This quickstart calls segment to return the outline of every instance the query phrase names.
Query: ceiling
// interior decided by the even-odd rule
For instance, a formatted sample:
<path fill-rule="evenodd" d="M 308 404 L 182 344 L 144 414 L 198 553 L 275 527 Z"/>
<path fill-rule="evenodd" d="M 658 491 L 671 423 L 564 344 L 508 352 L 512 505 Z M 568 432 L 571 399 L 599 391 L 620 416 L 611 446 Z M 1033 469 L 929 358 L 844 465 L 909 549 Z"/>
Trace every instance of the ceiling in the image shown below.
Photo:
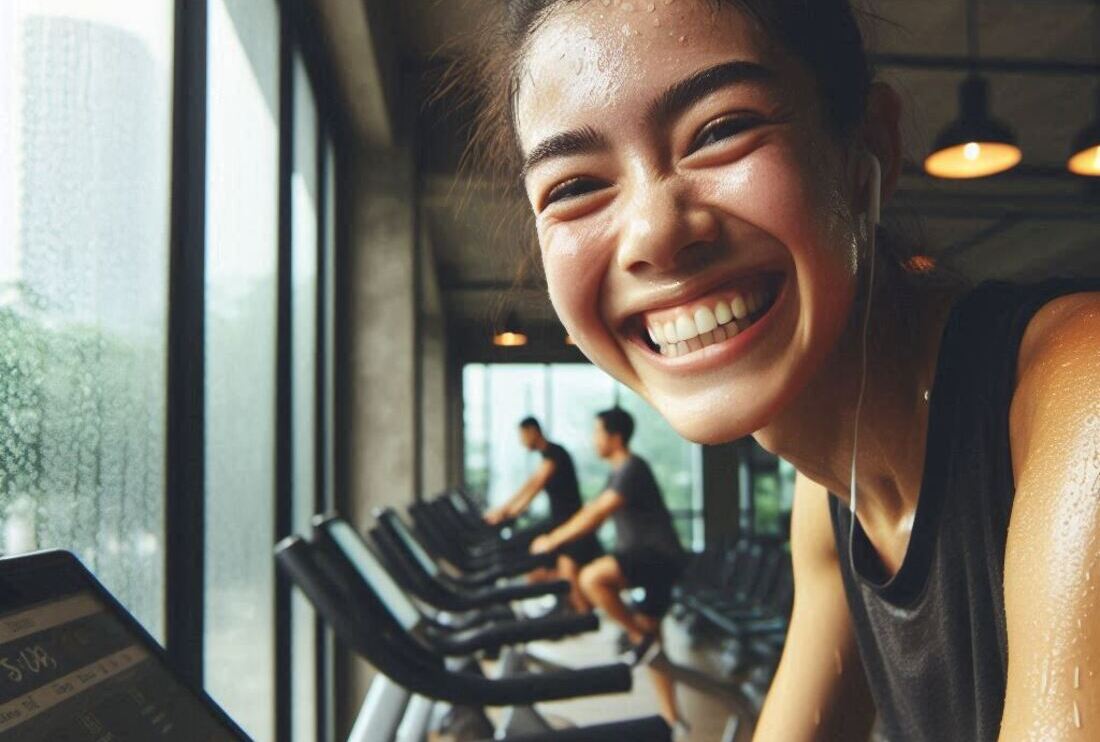
<path fill-rule="evenodd" d="M 871 50 L 881 61 L 879 75 L 900 90 L 907 107 L 903 130 L 910 165 L 887 212 L 921 215 L 924 251 L 974 279 L 997 277 L 1031 279 L 1058 273 L 1100 275 L 1100 187 L 1063 172 L 1069 142 L 1094 114 L 1100 78 L 1100 12 L 1094 0 L 998 0 L 979 3 L 979 34 L 982 59 L 1039 62 L 1072 62 L 1085 71 L 1017 70 L 1009 62 L 989 71 L 994 115 L 1013 125 L 1025 155 L 1024 166 L 1007 175 L 959 184 L 924 177 L 917 167 L 938 130 L 956 116 L 956 88 L 964 73 L 958 68 L 940 68 L 946 58 L 966 55 L 965 0 L 870 0 L 862 5 L 880 18 L 866 28 Z M 439 116 L 440 107 L 421 107 L 420 146 L 423 164 L 422 201 L 424 224 L 433 247 L 449 317 L 468 327 L 486 323 L 504 306 L 515 309 L 528 323 L 554 323 L 553 313 L 537 275 L 517 278 L 517 265 L 531 253 L 526 204 L 504 196 L 483 185 L 458 176 L 458 158 L 464 143 L 462 116 Z M 419 94 L 430 88 L 432 76 L 463 37 L 473 32 L 491 0 L 402 0 L 397 22 L 405 69 L 424 81 Z"/>

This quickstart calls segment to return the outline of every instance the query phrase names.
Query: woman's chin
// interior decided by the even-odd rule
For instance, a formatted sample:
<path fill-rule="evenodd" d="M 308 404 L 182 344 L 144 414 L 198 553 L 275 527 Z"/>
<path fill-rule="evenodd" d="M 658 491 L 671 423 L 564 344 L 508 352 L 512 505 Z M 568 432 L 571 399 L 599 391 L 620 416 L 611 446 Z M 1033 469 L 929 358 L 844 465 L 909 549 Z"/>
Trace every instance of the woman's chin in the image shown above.
<path fill-rule="evenodd" d="M 751 435 L 768 424 L 771 414 L 769 407 L 758 399 L 749 404 L 745 404 L 746 395 L 725 393 L 705 393 L 686 397 L 682 395 L 649 395 L 653 405 L 677 433 L 686 439 L 699 444 L 712 445 L 727 443 Z"/>

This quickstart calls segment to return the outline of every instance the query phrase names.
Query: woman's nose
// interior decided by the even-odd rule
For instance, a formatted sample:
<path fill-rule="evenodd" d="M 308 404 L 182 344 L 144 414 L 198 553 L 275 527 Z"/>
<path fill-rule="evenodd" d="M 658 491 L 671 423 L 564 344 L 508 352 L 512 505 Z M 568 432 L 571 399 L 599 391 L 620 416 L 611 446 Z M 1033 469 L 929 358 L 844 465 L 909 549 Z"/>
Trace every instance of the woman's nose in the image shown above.
<path fill-rule="evenodd" d="M 675 272 L 683 270 L 692 260 L 692 256 L 713 246 L 720 234 L 719 219 L 708 206 L 692 202 L 691 196 L 676 188 L 672 182 L 648 184 L 638 189 L 628 205 L 617 253 L 618 264 L 621 269 L 635 274 Z"/>

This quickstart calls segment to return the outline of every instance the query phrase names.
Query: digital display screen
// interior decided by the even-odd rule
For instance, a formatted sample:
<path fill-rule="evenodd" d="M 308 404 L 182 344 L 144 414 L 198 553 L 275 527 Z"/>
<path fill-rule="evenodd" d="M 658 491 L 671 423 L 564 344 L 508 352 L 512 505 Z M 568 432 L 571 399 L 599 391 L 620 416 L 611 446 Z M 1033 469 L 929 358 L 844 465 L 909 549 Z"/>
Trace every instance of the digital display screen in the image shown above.
<path fill-rule="evenodd" d="M 229 730 L 202 698 L 179 682 L 143 638 L 135 634 L 92 590 L 80 590 L 14 609 L 0 601 L 0 709 L 0 739 L 24 742 L 152 742 L 236 742 L 243 738 Z"/>

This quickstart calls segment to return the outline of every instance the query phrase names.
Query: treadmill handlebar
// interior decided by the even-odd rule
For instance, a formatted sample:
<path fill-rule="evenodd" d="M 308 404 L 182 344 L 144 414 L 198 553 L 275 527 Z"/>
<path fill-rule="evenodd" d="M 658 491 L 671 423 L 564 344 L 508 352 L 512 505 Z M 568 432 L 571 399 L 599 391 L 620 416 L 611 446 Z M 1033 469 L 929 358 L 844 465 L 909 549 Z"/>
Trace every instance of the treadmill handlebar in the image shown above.
<path fill-rule="evenodd" d="M 570 591 L 570 582 L 558 580 L 545 582 L 528 583 L 490 587 L 470 593 L 469 597 L 479 600 L 486 600 L 492 602 L 517 601 L 549 595 L 567 595 Z"/>
<path fill-rule="evenodd" d="M 453 703 L 473 705 L 498 706 L 531 705 L 535 703 L 581 697 L 628 692 L 632 686 L 631 667 L 622 663 L 581 669 L 538 673 L 525 673 L 510 677 L 490 679 L 468 674 L 454 674 L 441 676 L 443 686 L 439 697 Z"/>
<path fill-rule="evenodd" d="M 535 555 L 523 554 L 515 556 L 503 558 L 497 563 L 477 571 L 465 573 L 452 578 L 462 584 L 472 586 L 490 584 L 498 579 L 518 576 L 542 568 L 553 568 L 557 561 L 557 554 L 541 554 Z"/>
<path fill-rule="evenodd" d="M 511 621 L 494 624 L 439 639 L 438 642 L 446 647 L 449 653 L 464 654 L 532 641 L 558 639 L 595 630 L 599 627 L 599 620 L 594 614 L 582 615 L 553 616 L 517 621 Z"/>
<path fill-rule="evenodd" d="M 567 729 L 513 736 L 508 738 L 510 742 L 621 742 L 626 739 L 632 742 L 672 742 L 672 731 L 668 724 L 659 716 L 647 717 Z"/>

